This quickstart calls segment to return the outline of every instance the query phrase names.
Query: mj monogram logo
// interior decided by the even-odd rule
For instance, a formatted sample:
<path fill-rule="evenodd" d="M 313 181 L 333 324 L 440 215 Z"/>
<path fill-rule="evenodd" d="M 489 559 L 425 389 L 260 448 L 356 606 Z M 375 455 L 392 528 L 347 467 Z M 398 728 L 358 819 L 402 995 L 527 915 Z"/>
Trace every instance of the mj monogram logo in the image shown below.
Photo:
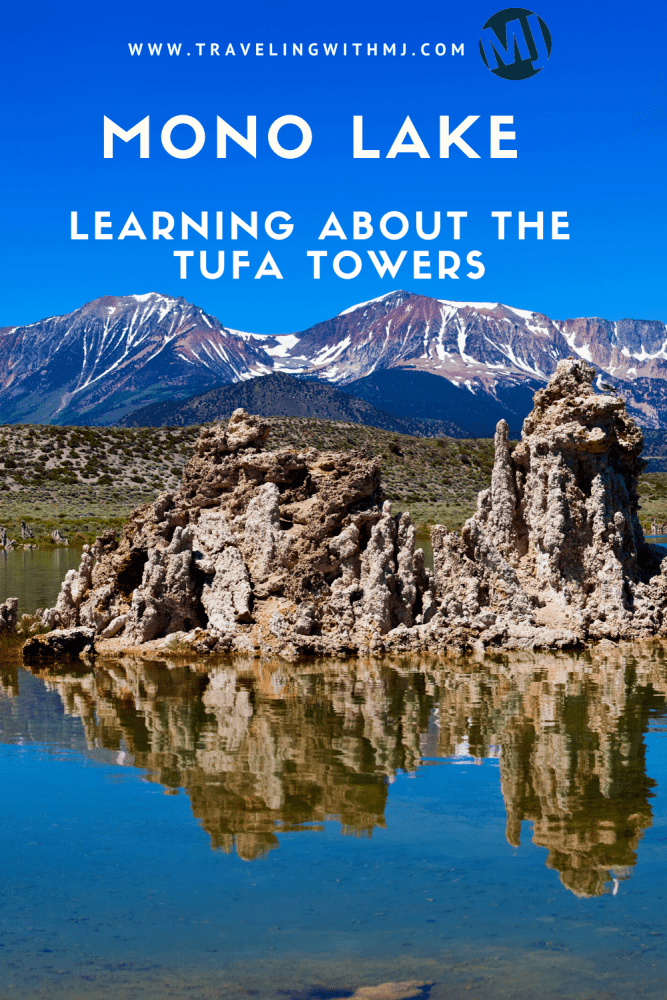
<path fill-rule="evenodd" d="M 552 44 L 550 32 L 544 21 L 536 14 L 524 8 L 507 8 L 495 14 L 484 23 L 479 42 L 480 54 L 485 65 L 496 75 L 504 79 L 519 80 L 526 79 L 535 75 L 545 66 L 550 56 Z"/>

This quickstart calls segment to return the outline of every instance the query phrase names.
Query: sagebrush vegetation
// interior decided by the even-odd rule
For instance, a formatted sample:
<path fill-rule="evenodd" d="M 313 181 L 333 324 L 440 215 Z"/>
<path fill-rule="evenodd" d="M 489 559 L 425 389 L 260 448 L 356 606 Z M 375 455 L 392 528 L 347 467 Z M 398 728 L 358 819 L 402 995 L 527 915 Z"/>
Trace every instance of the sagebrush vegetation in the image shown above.
<path fill-rule="evenodd" d="M 58 527 L 73 545 L 89 542 L 106 527 L 120 528 L 135 508 L 166 490 L 179 488 L 183 467 L 191 454 L 200 426 L 169 428 L 114 428 L 64 427 L 49 425 L 4 425 L 0 427 L 0 526 L 6 527 L 9 537 L 20 541 L 21 519 L 25 520 L 35 535 L 29 541 L 52 545 L 51 532 Z M 409 510 L 418 527 L 440 522 L 457 531 L 474 510 L 477 493 L 489 484 L 493 462 L 493 440 L 487 439 L 418 438 L 349 422 L 292 417 L 270 417 L 271 432 L 267 446 L 343 450 L 357 449 L 369 456 L 380 455 L 386 497 L 393 502 L 395 510 Z M 641 477 L 642 523 L 647 527 L 654 518 L 660 522 L 667 520 L 667 474 L 653 473 Z"/>

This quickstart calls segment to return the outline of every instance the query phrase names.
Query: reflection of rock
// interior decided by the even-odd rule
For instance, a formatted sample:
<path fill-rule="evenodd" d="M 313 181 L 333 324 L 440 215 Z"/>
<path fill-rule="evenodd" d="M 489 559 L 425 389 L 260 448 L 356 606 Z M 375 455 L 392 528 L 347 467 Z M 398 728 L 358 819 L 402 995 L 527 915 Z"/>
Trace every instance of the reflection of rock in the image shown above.
<path fill-rule="evenodd" d="M 0 659 L 0 694 L 3 694 L 10 698 L 18 697 L 19 693 L 18 669 L 15 663 L 4 661 Z"/>
<path fill-rule="evenodd" d="M 450 706 L 440 708 L 441 752 L 454 753 L 461 740 L 462 718 L 469 716 L 467 743 L 471 754 L 481 757 L 494 745 L 500 760 L 501 783 L 507 811 L 507 840 L 518 846 L 522 821 L 533 822 L 533 842 L 548 849 L 547 865 L 559 871 L 564 885 L 578 895 L 597 895 L 605 891 L 605 883 L 636 863 L 636 849 L 643 829 L 651 825 L 650 791 L 655 783 L 646 775 L 644 738 L 650 711 L 664 707 L 667 688 L 667 663 L 662 645 L 650 646 L 638 654 L 629 645 L 571 659 L 535 654 L 514 669 L 500 665 L 495 676 L 471 675 L 466 682 L 459 674 L 447 687 L 453 688 Z"/>
<path fill-rule="evenodd" d="M 399 770 L 414 770 L 419 760 L 419 730 L 428 725 L 428 714 L 419 673 L 405 678 L 385 670 L 365 669 L 342 676 L 335 670 L 302 675 L 287 664 L 259 666 L 252 660 L 229 667 L 173 666 L 169 668 L 127 656 L 117 660 L 98 660 L 94 675 L 42 673 L 44 680 L 59 691 L 67 712 L 81 716 L 90 745 L 125 751 L 131 760 L 168 788 L 185 787 L 194 813 L 209 834 L 214 848 L 236 852 L 248 860 L 279 846 L 278 834 L 337 817 L 344 833 L 369 836 L 376 826 L 383 826 L 388 781 Z"/>
<path fill-rule="evenodd" d="M 587 896 L 603 893 L 610 871 L 635 864 L 637 844 L 643 829 L 651 825 L 650 790 L 655 784 L 645 773 L 645 749 L 642 739 L 653 699 L 649 691 L 625 691 L 625 671 L 621 669 L 603 681 L 616 687 L 612 706 L 590 697 L 591 683 L 586 677 L 562 687 L 542 682 L 540 696 L 532 698 L 531 715 L 526 715 L 506 732 L 501 761 L 501 779 L 508 814 L 507 835 L 509 842 L 518 845 L 522 820 L 533 821 L 533 842 L 550 850 L 547 864 L 559 871 L 564 885 L 578 895 Z"/>
<path fill-rule="evenodd" d="M 522 821 L 532 821 L 534 842 L 548 849 L 547 865 L 558 870 L 565 885 L 579 895 L 600 894 L 611 877 L 617 880 L 634 865 L 640 832 L 651 824 L 651 779 L 646 776 L 643 737 L 650 712 L 664 708 L 667 689 L 667 663 L 663 647 L 653 643 L 636 653 L 626 646 L 570 657 L 525 653 L 480 665 L 459 659 L 442 668 L 410 659 L 390 665 L 364 658 L 345 665 L 330 661 L 299 667 L 283 661 L 236 660 L 233 665 L 169 665 L 132 656 L 97 661 L 96 672 L 58 675 L 42 670 L 44 680 L 58 689 L 67 711 L 81 717 L 89 744 L 119 751 L 168 789 L 183 787 L 213 846 L 250 859 L 279 846 L 280 833 L 337 817 L 345 832 L 366 836 L 383 824 L 388 784 L 399 771 L 415 771 L 422 756 L 499 756 L 501 784 L 507 811 L 507 838 L 517 845 Z"/>

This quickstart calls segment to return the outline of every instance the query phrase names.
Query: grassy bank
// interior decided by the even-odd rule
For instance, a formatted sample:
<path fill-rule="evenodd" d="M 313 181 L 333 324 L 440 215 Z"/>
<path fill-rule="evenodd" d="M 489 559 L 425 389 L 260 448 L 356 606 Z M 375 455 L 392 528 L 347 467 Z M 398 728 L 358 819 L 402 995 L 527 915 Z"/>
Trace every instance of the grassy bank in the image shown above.
<path fill-rule="evenodd" d="M 650 527 L 651 520 L 655 520 L 659 523 L 667 522 L 667 473 L 648 473 L 640 477 L 639 491 L 641 502 L 640 519 L 646 530 Z"/>
<path fill-rule="evenodd" d="M 172 428 L 96 428 L 37 425 L 5 425 L 0 428 L 0 526 L 6 527 L 9 537 L 20 541 L 21 519 L 25 520 L 35 534 L 30 541 L 42 545 L 52 545 L 51 532 L 57 529 L 74 544 L 90 543 L 104 528 L 120 528 L 134 509 L 166 489 L 178 489 L 184 464 L 190 456 L 200 427 Z M 417 438 L 352 423 L 305 418 L 270 417 L 271 432 L 267 446 L 345 450 L 357 449 L 369 456 L 380 455 L 385 493 L 396 509 L 409 510 L 418 527 L 441 522 L 457 531 L 475 509 L 477 493 L 489 484 L 493 461 L 493 442 L 489 439 L 468 440 Z M 667 520 L 667 474 L 653 473 L 641 477 L 642 523 Z"/>
<path fill-rule="evenodd" d="M 135 508 L 164 490 L 179 488 L 183 465 L 191 455 L 198 428 L 180 428 L 174 431 L 167 428 L 133 429 L 73 427 L 57 427 L 45 425 L 5 425 L 0 428 L 0 525 L 6 528 L 9 536 L 20 541 L 21 519 L 25 520 L 35 535 L 29 541 L 43 545 L 52 544 L 51 534 L 56 528 L 73 543 L 91 542 L 105 527 L 120 528 Z"/>

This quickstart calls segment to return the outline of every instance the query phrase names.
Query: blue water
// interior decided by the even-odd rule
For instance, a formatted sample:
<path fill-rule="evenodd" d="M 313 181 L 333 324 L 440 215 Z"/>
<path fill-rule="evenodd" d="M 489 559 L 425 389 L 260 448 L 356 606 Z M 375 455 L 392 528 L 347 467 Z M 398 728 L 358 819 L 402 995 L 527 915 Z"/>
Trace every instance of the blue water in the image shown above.
<path fill-rule="evenodd" d="M 98 662 L 94 670 L 69 665 L 35 676 L 7 660 L 1 667 L 0 755 L 3 795 L 0 807 L 0 994 L 4 998 L 342 997 L 381 983 L 414 983 L 376 996 L 451 998 L 663 998 L 666 983 L 667 673 L 663 648 L 653 644 L 610 654 L 518 657 L 480 662 L 293 665 L 250 661 L 231 665 L 147 663 L 132 659 Z"/>

